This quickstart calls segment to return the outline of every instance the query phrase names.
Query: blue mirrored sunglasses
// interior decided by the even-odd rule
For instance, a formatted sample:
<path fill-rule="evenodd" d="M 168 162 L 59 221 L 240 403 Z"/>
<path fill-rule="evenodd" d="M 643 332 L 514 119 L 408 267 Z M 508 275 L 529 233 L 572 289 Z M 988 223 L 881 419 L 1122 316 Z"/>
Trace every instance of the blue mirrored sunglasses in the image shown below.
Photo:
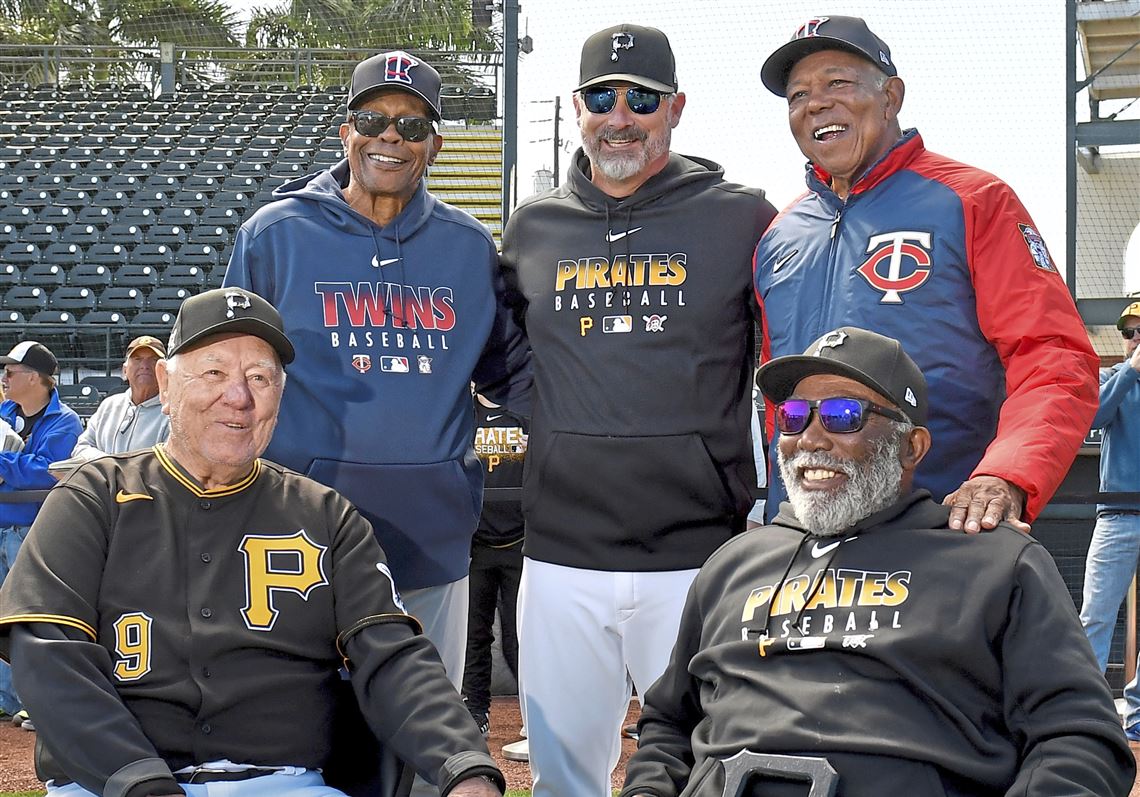
<path fill-rule="evenodd" d="M 619 92 L 625 94 L 627 106 L 634 114 L 647 115 L 655 113 L 661 105 L 662 93 L 656 90 L 635 86 L 622 89 L 604 86 L 593 86 L 582 90 L 581 94 L 587 110 L 594 114 L 608 114 L 615 109 Z"/>
<path fill-rule="evenodd" d="M 776 425 L 781 434 L 794 435 L 802 433 L 810 423 L 813 412 L 818 412 L 821 424 L 827 432 L 843 434 L 858 432 L 866 425 L 868 413 L 875 413 L 899 422 L 908 420 L 902 413 L 867 400 L 848 397 L 830 397 L 818 400 L 792 398 L 777 404 L 775 412 Z"/>

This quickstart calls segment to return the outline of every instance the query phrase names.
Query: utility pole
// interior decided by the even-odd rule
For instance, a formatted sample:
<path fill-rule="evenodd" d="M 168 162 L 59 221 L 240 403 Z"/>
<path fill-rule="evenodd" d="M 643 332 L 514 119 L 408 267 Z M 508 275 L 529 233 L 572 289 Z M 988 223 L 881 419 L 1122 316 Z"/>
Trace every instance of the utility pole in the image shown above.
<path fill-rule="evenodd" d="M 558 187 L 560 178 L 560 166 L 559 161 L 561 145 L 560 132 L 560 95 L 557 95 L 554 100 L 553 131 L 553 183 L 554 187 Z"/>
<path fill-rule="evenodd" d="M 518 0 L 503 0 L 504 32 L 504 109 L 502 137 L 503 145 L 502 199 L 501 212 L 502 222 L 505 227 L 509 215 L 513 181 L 516 177 L 515 172 L 517 162 L 518 92 L 518 70 L 519 52 L 518 19 L 520 8 Z"/>

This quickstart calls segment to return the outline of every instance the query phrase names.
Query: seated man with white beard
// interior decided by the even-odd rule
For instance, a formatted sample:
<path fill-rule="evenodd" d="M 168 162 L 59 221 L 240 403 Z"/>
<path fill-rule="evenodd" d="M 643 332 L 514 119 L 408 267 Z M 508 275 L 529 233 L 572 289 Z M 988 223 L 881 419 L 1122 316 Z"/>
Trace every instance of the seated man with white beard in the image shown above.
<path fill-rule="evenodd" d="M 809 786 L 798 773 L 814 772 L 820 785 L 837 776 L 837 784 L 811 793 L 844 796 L 1128 795 L 1136 769 L 1113 704 L 1062 579 L 1048 553 L 1038 542 L 1004 524 L 987 534 L 969 536 L 948 529 L 948 510 L 911 485 L 915 468 L 931 449 L 925 379 L 896 340 L 846 326 L 820 337 L 803 355 L 776 358 L 761 368 L 756 381 L 774 411 L 779 432 L 778 461 L 789 497 L 772 524 L 734 537 L 711 556 L 689 590 L 672 659 L 662 677 L 647 691 L 639 725 L 640 747 L 629 763 L 623 797 L 807 796 Z"/>

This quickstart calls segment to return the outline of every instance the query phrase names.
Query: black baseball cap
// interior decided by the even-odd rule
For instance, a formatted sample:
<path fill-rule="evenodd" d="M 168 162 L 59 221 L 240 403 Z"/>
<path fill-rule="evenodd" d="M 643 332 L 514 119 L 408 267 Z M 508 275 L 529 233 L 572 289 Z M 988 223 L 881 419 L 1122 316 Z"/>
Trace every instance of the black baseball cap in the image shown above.
<path fill-rule="evenodd" d="M 782 402 L 793 393 L 797 384 L 806 377 L 818 374 L 830 374 L 850 378 L 876 391 L 889 399 L 917 426 L 926 426 L 928 404 L 926 382 L 922 373 L 897 340 L 858 327 L 841 327 L 824 335 L 811 344 L 803 354 L 778 357 L 763 365 L 757 372 L 756 383 L 767 399 L 774 403 Z"/>
<path fill-rule="evenodd" d="M 54 377 L 58 370 L 58 361 L 52 352 L 44 345 L 35 341 L 23 341 L 16 344 L 7 356 L 0 357 L 0 365 L 17 364 L 23 365 L 37 372 L 50 377 Z"/>
<path fill-rule="evenodd" d="M 373 56 L 360 62 L 354 69 L 349 88 L 348 110 L 355 109 L 380 91 L 391 89 L 403 90 L 419 97 L 426 102 L 433 119 L 437 121 L 441 119 L 440 95 L 442 82 L 440 74 L 431 65 L 403 51 L 392 51 Z"/>
<path fill-rule="evenodd" d="M 668 39 L 663 32 L 655 28 L 629 24 L 622 24 L 595 33 L 584 42 L 581 55 L 579 84 L 575 91 L 610 81 L 625 81 L 662 92 L 674 93 L 678 90 L 674 56 Z"/>
<path fill-rule="evenodd" d="M 840 50 L 864 57 L 890 77 L 897 76 L 897 70 L 892 59 L 889 47 L 870 30 L 863 18 L 844 16 L 820 16 L 807 21 L 797 29 L 791 40 L 780 47 L 765 61 L 761 71 L 761 79 L 765 87 L 778 96 L 785 97 L 787 80 L 791 70 L 799 60 L 813 53 L 825 50 Z"/>
<path fill-rule="evenodd" d="M 262 297 L 241 288 L 230 287 L 206 291 L 186 299 L 179 309 L 169 340 L 167 357 L 171 357 L 201 342 L 208 336 L 225 333 L 244 333 L 262 338 L 276 350 L 283 364 L 291 363 L 295 356 L 294 347 L 284 332 L 282 320 L 277 310 Z"/>

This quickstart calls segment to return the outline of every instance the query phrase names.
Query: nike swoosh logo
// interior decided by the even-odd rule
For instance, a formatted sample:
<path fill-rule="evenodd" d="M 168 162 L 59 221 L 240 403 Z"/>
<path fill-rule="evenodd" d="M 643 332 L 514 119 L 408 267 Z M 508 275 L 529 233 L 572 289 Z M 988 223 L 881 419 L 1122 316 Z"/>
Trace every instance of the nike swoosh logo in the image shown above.
<path fill-rule="evenodd" d="M 840 545 L 845 542 L 856 539 L 858 535 L 835 541 L 826 545 L 822 546 L 817 542 L 813 544 L 811 551 L 811 556 L 816 559 L 820 558 Z"/>
<path fill-rule="evenodd" d="M 115 497 L 115 501 L 121 504 L 137 500 L 153 500 L 152 496 L 146 494 L 132 493 L 128 493 L 122 490 L 119 490 Z"/>
<path fill-rule="evenodd" d="M 773 268 L 773 273 L 777 272 L 793 258 L 798 253 L 798 249 L 796 249 L 777 260 Z"/>
<path fill-rule="evenodd" d="M 487 416 L 486 420 L 489 422 L 489 421 L 493 421 L 503 417 L 505 417 L 501 414 L 497 415 L 491 415 Z"/>
<path fill-rule="evenodd" d="M 378 257 L 374 255 L 370 264 L 375 268 L 382 267 L 399 261 L 401 258 L 390 258 L 382 260 L 378 260 Z"/>
<path fill-rule="evenodd" d="M 606 233 L 605 240 L 611 243 L 620 240 L 628 235 L 635 233 L 644 228 L 642 227 L 638 227 L 619 233 L 615 233 L 611 230 Z"/>

